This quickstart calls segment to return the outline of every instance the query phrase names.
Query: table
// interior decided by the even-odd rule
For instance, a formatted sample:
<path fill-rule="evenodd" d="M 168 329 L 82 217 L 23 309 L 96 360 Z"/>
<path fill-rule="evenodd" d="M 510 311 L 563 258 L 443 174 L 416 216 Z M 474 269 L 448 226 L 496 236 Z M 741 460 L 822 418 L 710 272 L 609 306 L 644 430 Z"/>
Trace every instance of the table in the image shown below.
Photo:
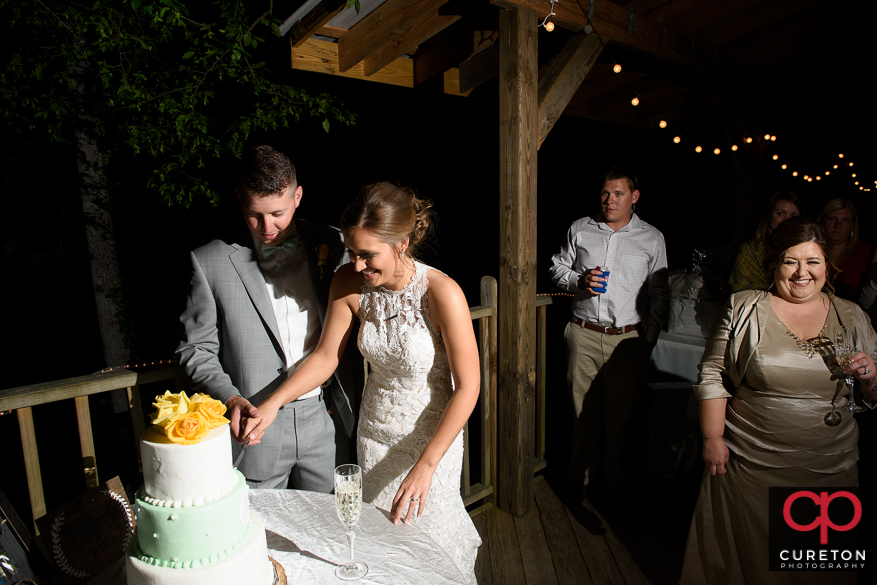
<path fill-rule="evenodd" d="M 269 555 L 283 565 L 289 585 L 304 585 L 345 582 L 335 577 L 334 571 L 338 564 L 348 559 L 349 549 L 345 531 L 337 516 L 333 495 L 294 490 L 250 490 L 249 495 L 251 509 L 259 513 L 265 524 Z M 459 584 L 465 580 L 451 559 L 427 534 L 416 527 L 416 523 L 393 525 L 388 513 L 371 505 L 363 505 L 362 515 L 355 529 L 355 558 L 368 564 L 369 572 L 366 577 L 353 583 L 399 585 L 428 583 L 432 585 Z"/>
<path fill-rule="evenodd" d="M 696 383 L 698 372 L 698 366 L 701 360 L 706 343 L 706 339 L 698 337 L 675 334 L 661 331 L 657 342 L 651 354 L 651 364 L 659 373 L 671 375 L 685 381 Z"/>

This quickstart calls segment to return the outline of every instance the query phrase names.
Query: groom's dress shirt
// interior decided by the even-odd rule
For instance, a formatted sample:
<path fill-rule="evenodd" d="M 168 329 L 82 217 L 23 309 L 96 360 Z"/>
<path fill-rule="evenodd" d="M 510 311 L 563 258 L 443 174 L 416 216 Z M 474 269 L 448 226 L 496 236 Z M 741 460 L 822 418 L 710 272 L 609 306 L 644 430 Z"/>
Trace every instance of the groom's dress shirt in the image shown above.
<path fill-rule="evenodd" d="M 298 246 L 294 253 L 281 247 L 267 258 L 259 254 L 258 263 L 265 280 L 269 297 L 271 301 L 278 326 L 286 360 L 287 374 L 291 374 L 315 349 L 321 334 L 321 327 L 313 285 L 310 277 L 306 253 L 302 246 Z M 320 393 L 320 386 L 300 396 L 298 400 L 310 398 Z M 260 241 L 254 237 L 254 249 L 260 250 Z"/>

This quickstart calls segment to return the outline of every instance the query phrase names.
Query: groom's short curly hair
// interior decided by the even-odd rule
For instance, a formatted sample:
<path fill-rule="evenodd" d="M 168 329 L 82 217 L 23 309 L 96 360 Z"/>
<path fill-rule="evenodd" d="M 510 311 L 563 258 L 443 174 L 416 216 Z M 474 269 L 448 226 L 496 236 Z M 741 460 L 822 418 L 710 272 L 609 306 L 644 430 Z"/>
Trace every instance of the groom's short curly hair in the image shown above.
<path fill-rule="evenodd" d="M 297 188 L 295 168 L 289 158 L 283 153 L 267 145 L 260 145 L 249 148 L 243 155 L 236 185 L 238 197 L 262 197 L 280 194 L 289 186 Z"/>

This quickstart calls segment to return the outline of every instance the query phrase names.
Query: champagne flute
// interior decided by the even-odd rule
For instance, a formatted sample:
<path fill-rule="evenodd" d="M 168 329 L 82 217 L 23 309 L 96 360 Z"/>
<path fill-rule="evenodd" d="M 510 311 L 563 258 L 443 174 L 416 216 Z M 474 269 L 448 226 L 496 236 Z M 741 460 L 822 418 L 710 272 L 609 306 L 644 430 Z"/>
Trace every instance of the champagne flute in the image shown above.
<path fill-rule="evenodd" d="M 845 368 L 849 366 L 852 360 L 859 350 L 858 332 L 856 326 L 839 326 L 835 328 L 835 340 L 836 354 L 841 365 Z M 867 409 L 856 404 L 854 396 L 854 377 L 852 373 L 848 373 L 845 378 L 848 389 L 848 403 L 846 409 L 850 412 L 861 412 Z"/>
<path fill-rule="evenodd" d="M 347 581 L 357 580 L 367 575 L 368 567 L 363 561 L 354 561 L 354 534 L 353 527 L 357 524 L 360 517 L 362 506 L 362 472 L 359 466 L 351 464 L 345 464 L 337 467 L 334 471 L 334 482 L 336 501 L 336 511 L 341 522 L 345 527 L 350 549 L 349 561 L 338 566 L 335 571 L 336 576 L 340 579 Z"/>

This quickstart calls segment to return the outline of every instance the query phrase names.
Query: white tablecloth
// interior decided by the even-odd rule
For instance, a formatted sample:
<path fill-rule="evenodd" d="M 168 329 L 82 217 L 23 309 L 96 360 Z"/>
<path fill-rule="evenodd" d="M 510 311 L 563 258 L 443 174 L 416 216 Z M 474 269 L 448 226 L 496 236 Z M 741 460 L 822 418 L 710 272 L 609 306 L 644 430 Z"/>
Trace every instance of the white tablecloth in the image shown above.
<path fill-rule="evenodd" d="M 337 516 L 332 495 L 292 490 L 251 490 L 249 494 L 251 508 L 260 514 L 265 524 L 269 554 L 284 567 L 289 585 L 306 585 L 330 583 L 345 583 L 334 576 L 336 566 L 348 559 L 349 549 L 345 531 Z M 368 576 L 354 583 L 372 584 L 415 585 L 430 584 L 438 585 L 463 583 L 463 577 L 446 553 L 425 533 L 416 527 L 416 520 L 409 525 L 391 523 L 389 513 L 364 504 L 360 520 L 355 529 L 355 559 L 365 561 L 369 567 Z"/>
<path fill-rule="evenodd" d="M 698 373 L 698 365 L 701 360 L 706 342 L 704 338 L 674 334 L 661 331 L 657 342 L 651 354 L 651 362 L 655 369 L 662 373 L 671 374 L 681 379 L 681 381 L 696 382 Z"/>

